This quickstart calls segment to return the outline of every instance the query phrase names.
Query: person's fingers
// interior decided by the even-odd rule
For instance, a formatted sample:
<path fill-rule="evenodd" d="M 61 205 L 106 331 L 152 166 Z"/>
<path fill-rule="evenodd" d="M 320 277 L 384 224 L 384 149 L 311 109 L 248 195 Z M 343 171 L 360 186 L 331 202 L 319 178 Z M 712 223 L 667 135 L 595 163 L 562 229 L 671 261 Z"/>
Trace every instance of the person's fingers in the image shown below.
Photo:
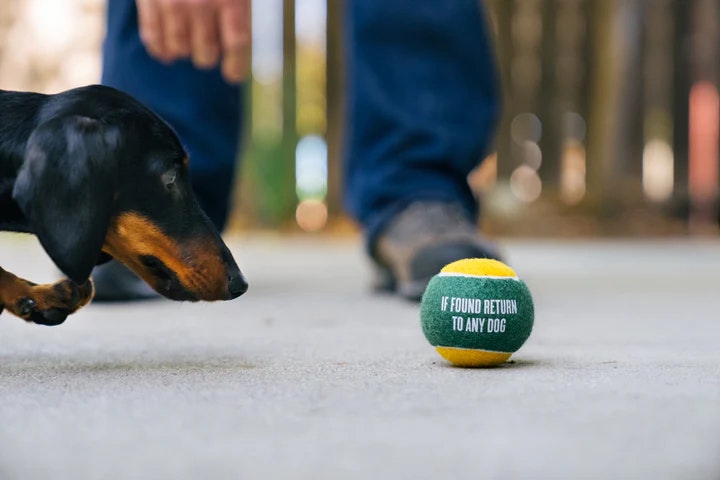
<path fill-rule="evenodd" d="M 163 30 L 165 48 L 168 54 L 174 58 L 187 57 L 190 55 L 190 8 L 186 2 L 171 0 L 161 0 L 162 31 Z"/>
<path fill-rule="evenodd" d="M 217 24 L 218 19 L 214 8 L 209 8 L 205 5 L 201 4 L 196 4 L 191 12 L 190 26 L 191 34 L 191 54 L 194 65 L 199 68 L 210 68 L 218 64 L 220 53 L 220 42 Z"/>
<path fill-rule="evenodd" d="M 141 40 L 150 55 L 162 61 L 169 61 L 169 56 L 165 47 L 160 6 L 156 0 L 137 0 L 139 33 Z"/>
<path fill-rule="evenodd" d="M 222 74 L 228 82 L 235 83 L 245 78 L 249 69 L 251 26 L 250 0 L 216 0 L 215 6 L 212 1 L 157 0 L 137 0 L 141 39 L 151 55 L 163 61 L 169 61 L 177 58 L 190 56 L 198 68 L 209 68 L 215 66 L 222 54 Z"/>
<path fill-rule="evenodd" d="M 226 52 L 223 58 L 221 68 L 223 76 L 227 82 L 232 84 L 239 83 L 244 80 L 247 74 L 247 61 L 242 52 L 234 52 Z"/>
<path fill-rule="evenodd" d="M 249 0 L 237 0 L 235 1 L 225 1 L 220 5 L 219 16 L 220 36 L 223 56 L 222 67 L 222 74 L 229 83 L 237 83 L 244 79 L 248 72 L 249 64 L 251 33 L 251 16 Z"/>

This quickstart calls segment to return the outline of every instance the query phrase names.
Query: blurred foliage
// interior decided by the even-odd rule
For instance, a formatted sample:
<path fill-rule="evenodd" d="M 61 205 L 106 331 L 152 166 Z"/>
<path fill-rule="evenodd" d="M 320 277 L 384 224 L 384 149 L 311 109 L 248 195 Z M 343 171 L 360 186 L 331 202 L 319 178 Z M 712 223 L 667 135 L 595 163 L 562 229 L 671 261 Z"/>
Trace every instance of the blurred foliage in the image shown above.
<path fill-rule="evenodd" d="M 310 134 L 324 135 L 327 127 L 326 122 L 327 115 L 326 108 L 326 72 L 325 49 L 321 46 L 309 44 L 299 44 L 297 51 L 297 124 L 298 136 L 301 137 Z"/>

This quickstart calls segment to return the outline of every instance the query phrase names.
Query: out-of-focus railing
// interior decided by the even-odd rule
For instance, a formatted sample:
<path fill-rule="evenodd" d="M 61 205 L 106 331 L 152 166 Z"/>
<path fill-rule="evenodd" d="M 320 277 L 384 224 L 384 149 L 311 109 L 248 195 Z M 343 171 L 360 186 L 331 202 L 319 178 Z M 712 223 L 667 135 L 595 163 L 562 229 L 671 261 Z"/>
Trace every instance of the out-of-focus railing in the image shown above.
<path fill-rule="evenodd" d="M 490 221 L 502 230 L 552 234 L 559 227 L 580 233 L 645 234 L 716 232 L 718 220 L 718 59 L 718 27 L 720 3 L 712 0 L 493 0 L 488 3 L 493 14 L 505 94 L 505 111 L 497 142 L 497 152 L 488 167 L 496 160 L 496 171 L 481 177 L 477 186 L 487 192 Z"/>
<path fill-rule="evenodd" d="M 504 113 L 493 151 L 468 179 L 483 203 L 484 225 L 495 233 L 540 235 L 717 233 L 718 217 L 720 101 L 718 93 L 720 3 L 715 0 L 486 0 L 495 36 L 504 93 Z M 343 0 L 255 0 L 253 6 L 254 26 L 253 79 L 247 84 L 246 131 L 233 226 L 296 227 L 313 232 L 343 223 L 341 173 L 343 125 L 342 36 Z M 0 88 L 50 92 L 98 81 L 103 27 L 104 0 L 5 0 L 0 13 Z"/>

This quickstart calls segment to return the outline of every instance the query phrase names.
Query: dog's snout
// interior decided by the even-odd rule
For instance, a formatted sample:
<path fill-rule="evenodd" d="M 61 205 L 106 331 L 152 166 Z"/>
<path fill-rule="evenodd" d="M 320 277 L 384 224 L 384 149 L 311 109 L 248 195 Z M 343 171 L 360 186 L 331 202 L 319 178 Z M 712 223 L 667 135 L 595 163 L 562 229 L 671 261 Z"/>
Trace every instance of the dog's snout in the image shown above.
<path fill-rule="evenodd" d="M 227 273 L 228 299 L 234 299 L 245 293 L 248 289 L 248 283 L 234 259 L 230 251 L 227 247 L 223 246 L 221 253 L 222 258 Z"/>
<path fill-rule="evenodd" d="M 233 272 L 228 275 L 228 287 L 230 299 L 233 299 L 238 297 L 245 293 L 248 289 L 248 283 L 246 279 L 242 273 L 238 270 Z"/>

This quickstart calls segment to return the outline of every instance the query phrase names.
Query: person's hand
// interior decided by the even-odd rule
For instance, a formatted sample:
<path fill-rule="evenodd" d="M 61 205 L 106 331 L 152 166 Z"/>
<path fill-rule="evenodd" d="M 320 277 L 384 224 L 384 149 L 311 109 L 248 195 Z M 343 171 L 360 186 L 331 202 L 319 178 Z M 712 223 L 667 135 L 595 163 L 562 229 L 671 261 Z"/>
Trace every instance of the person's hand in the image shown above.
<path fill-rule="evenodd" d="M 221 63 L 222 74 L 228 82 L 236 83 L 244 79 L 248 72 L 251 35 L 251 23 L 250 0 L 137 0 L 140 34 L 142 41 L 151 55 L 164 62 L 189 57 L 198 68 L 211 68 Z"/>

